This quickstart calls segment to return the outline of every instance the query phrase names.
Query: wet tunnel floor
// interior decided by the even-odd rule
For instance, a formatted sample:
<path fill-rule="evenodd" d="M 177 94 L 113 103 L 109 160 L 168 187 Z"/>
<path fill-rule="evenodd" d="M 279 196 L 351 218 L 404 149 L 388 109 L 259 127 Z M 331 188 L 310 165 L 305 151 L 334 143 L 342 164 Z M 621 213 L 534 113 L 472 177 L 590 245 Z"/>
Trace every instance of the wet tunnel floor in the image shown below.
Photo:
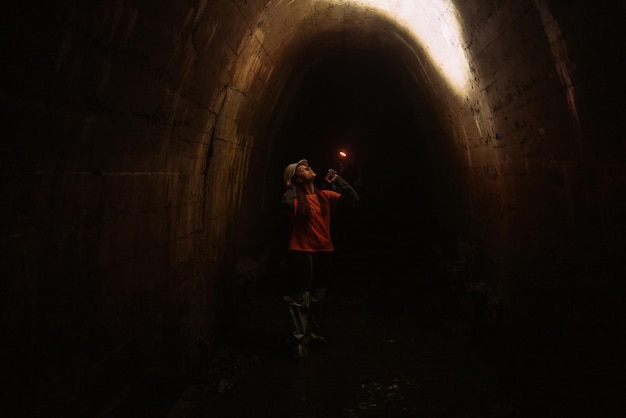
<path fill-rule="evenodd" d="M 360 287 L 340 281 L 329 290 L 322 317 L 322 333 L 328 343 L 311 346 L 305 359 L 300 362 L 291 356 L 289 341 L 291 330 L 288 308 L 279 289 L 258 283 L 254 286 L 246 314 L 238 316 L 236 330 L 228 346 L 216 352 L 210 374 L 190 385 L 171 410 L 167 418 L 222 417 L 356 417 L 379 416 L 454 417 L 522 417 L 520 395 L 464 334 L 460 324 L 446 309 L 445 296 L 437 290 L 411 292 L 398 288 Z"/>
<path fill-rule="evenodd" d="M 287 303 L 282 300 L 281 287 L 263 280 L 250 284 L 238 297 L 237 313 L 228 343 L 213 353 L 208 372 L 191 382 L 164 416 L 168 418 L 226 417 L 414 417 L 453 418 L 626 417 L 623 375 L 607 369 L 621 370 L 611 357 L 606 368 L 599 369 L 577 361 L 566 361 L 560 366 L 551 358 L 533 357 L 531 362 L 519 363 L 519 355 L 492 345 L 473 335 L 466 309 L 459 309 L 462 297 L 445 285 L 435 285 L 439 280 L 423 280 L 420 286 L 390 285 L 386 277 L 381 283 L 350 282 L 340 278 L 329 290 L 321 321 L 322 333 L 329 344 L 312 346 L 303 362 L 291 356 L 289 340 L 292 330 Z M 624 361 L 620 354 L 615 361 Z"/>

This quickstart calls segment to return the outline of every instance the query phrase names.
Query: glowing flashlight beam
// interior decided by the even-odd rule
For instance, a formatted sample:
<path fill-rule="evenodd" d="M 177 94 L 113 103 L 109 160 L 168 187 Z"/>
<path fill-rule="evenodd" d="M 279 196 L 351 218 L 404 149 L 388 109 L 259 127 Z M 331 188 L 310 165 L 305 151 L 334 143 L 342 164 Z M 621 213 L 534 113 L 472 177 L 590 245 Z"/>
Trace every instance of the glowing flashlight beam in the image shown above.
<path fill-rule="evenodd" d="M 408 29 L 424 47 L 431 59 L 448 81 L 453 88 L 459 92 L 463 92 L 467 87 L 470 72 L 468 62 L 462 46 L 460 28 L 455 7 L 451 0 L 333 0 L 337 3 L 352 3 L 359 5 L 371 7 L 384 13 Z"/>

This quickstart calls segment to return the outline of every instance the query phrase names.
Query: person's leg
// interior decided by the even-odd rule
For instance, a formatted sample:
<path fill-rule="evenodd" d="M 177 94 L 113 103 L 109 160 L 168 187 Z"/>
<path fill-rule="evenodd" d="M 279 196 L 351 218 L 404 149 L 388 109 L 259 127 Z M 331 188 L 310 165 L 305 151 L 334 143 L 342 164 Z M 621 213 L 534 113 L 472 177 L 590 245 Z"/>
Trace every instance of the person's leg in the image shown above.
<path fill-rule="evenodd" d="M 319 325 L 322 304 L 326 295 L 326 290 L 332 278 L 332 253 L 329 252 L 313 253 L 313 273 L 311 287 L 310 311 L 309 316 L 308 330 L 312 337 L 316 339 L 323 339 L 319 334 Z"/>
<path fill-rule="evenodd" d="M 294 339 L 294 347 L 295 354 L 298 358 L 302 358 L 306 352 L 304 339 L 308 333 L 310 304 L 310 292 L 313 274 L 311 253 L 292 252 L 289 259 L 290 269 L 290 295 L 284 298 L 289 304 L 290 312 L 294 327 L 293 335 Z"/>
<path fill-rule="evenodd" d="M 326 289 L 332 279 L 332 262 L 333 252 L 319 252 L 317 253 L 312 253 L 312 274 L 310 286 L 313 291 L 316 289 Z"/>
<path fill-rule="evenodd" d="M 290 295 L 297 300 L 298 294 L 306 291 L 310 291 L 313 278 L 313 262 L 310 253 L 291 251 L 288 255 L 288 279 L 287 277 Z"/>

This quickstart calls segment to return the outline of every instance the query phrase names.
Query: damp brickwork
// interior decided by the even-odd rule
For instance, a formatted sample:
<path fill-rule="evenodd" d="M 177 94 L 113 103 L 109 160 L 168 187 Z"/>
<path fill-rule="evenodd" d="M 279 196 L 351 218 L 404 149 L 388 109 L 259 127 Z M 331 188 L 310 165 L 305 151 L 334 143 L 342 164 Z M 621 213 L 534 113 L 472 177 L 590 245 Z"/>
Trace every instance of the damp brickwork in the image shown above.
<path fill-rule="evenodd" d="M 446 283 L 460 291 L 458 307 L 484 344 L 495 344 L 504 356 L 520 358 L 520 373 L 533 364 L 552 364 L 555 377 L 572 362 L 586 363 L 586 377 L 605 373 L 622 347 L 611 343 L 622 330 L 623 268 L 626 151 L 622 105 L 623 1 L 602 7 L 582 1 L 564 3 L 552 0 L 443 2 L 434 34 L 463 53 L 469 82 L 461 89 L 446 77 L 447 62 L 432 58 L 439 47 L 413 35 L 410 23 L 398 23 L 392 14 L 403 10 L 415 19 L 437 8 L 416 9 L 411 1 L 389 13 L 377 7 L 341 1 L 201 0 L 183 3 L 135 1 L 78 3 L 63 1 L 14 6 L 5 19 L 2 112 L 5 119 L 0 159 L 2 315 L 6 348 L 4 381 L 16 389 L 7 393 L 6 407 L 30 416 L 113 414 L 145 386 L 177 388 L 220 346 L 231 325 L 243 259 L 257 266 L 281 263 L 284 226 L 278 215 L 284 165 L 306 157 L 320 173 L 336 164 L 337 147 L 349 148 L 363 205 L 350 226 L 339 230 L 338 248 L 359 248 L 359 258 L 337 259 L 383 286 L 411 286 L 420 279 L 404 273 L 411 264 L 435 260 Z M 444 24 L 458 20 L 458 39 Z M 402 271 L 402 279 L 393 279 L 393 270 Z"/>

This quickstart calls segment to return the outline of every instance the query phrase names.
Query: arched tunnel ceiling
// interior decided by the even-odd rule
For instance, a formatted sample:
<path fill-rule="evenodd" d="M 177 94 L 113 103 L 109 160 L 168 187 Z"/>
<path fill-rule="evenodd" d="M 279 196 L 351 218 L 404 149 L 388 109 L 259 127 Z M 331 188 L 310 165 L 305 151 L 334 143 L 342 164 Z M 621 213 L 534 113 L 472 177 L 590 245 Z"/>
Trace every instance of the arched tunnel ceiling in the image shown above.
<path fill-rule="evenodd" d="M 350 178 L 372 211 L 394 212 L 396 216 L 379 221 L 380 228 L 410 234 L 413 228 L 421 228 L 422 236 L 426 232 L 422 223 L 413 221 L 401 228 L 393 223 L 410 214 L 401 213 L 406 207 L 397 206 L 398 197 L 407 193 L 420 199 L 420 203 L 412 208 L 414 216 L 425 215 L 434 209 L 428 205 L 432 185 L 430 145 L 437 140 L 436 135 L 444 135 L 436 125 L 441 101 L 454 97 L 454 93 L 431 63 L 424 50 L 406 29 L 378 11 L 353 5 L 339 6 L 317 2 L 312 9 L 296 9 L 285 14 L 271 33 L 266 33 L 264 39 L 272 45 L 271 34 L 279 37 L 281 24 L 292 23 L 283 51 L 269 51 L 270 56 L 280 57 L 271 84 L 279 85 L 282 93 L 273 116 L 274 131 L 270 138 L 272 154 L 270 167 L 282 167 L 289 162 L 307 157 L 320 177 L 328 167 L 338 168 L 337 150 L 347 149 L 351 160 L 361 171 L 359 180 Z M 296 10 L 311 13 L 302 17 L 292 15 Z M 280 191 L 276 190 L 266 194 L 277 195 Z M 279 189 L 278 180 L 274 186 Z"/>
<path fill-rule="evenodd" d="M 403 64 L 410 73 L 420 90 L 433 89 L 433 82 L 439 82 L 442 75 L 432 64 L 429 54 L 435 46 L 418 43 L 417 35 L 395 18 L 376 8 L 368 7 L 349 1 L 343 3 L 322 1 L 301 2 L 289 2 L 287 6 L 281 7 L 281 2 L 266 11 L 259 22 L 255 36 L 262 40 L 265 49 L 278 65 L 279 78 L 286 79 L 284 71 L 297 73 L 328 56 L 341 54 L 347 51 L 366 51 L 370 53 L 385 53 Z M 434 35 L 444 38 L 446 34 L 442 25 L 442 32 Z"/>
<path fill-rule="evenodd" d="M 275 152 L 291 148 L 293 156 L 278 155 L 276 164 L 281 165 L 285 160 L 323 149 L 320 159 L 328 158 L 336 147 L 359 140 L 361 151 L 385 160 L 384 164 L 391 166 L 398 163 L 397 158 L 387 157 L 385 151 L 377 148 L 380 143 L 394 143 L 396 151 L 405 147 L 412 149 L 401 154 L 403 158 L 427 158 L 422 148 L 419 156 L 412 146 L 423 137 L 421 122 L 426 121 L 432 124 L 437 102 L 454 95 L 451 89 L 444 89 L 445 83 L 429 60 L 424 49 L 407 30 L 389 17 L 374 9 L 360 6 L 348 2 L 340 6 L 329 2 L 301 3 L 278 16 L 272 16 L 272 32 L 265 33 L 264 38 L 272 46 L 270 35 L 288 32 L 282 51 L 273 51 L 280 64 L 273 75 L 274 83 L 280 84 L 281 98 L 273 116 L 275 133 L 269 141 L 274 141 Z M 298 137 L 299 147 L 293 144 L 294 137 Z M 365 155 L 363 160 L 372 159 Z"/>

